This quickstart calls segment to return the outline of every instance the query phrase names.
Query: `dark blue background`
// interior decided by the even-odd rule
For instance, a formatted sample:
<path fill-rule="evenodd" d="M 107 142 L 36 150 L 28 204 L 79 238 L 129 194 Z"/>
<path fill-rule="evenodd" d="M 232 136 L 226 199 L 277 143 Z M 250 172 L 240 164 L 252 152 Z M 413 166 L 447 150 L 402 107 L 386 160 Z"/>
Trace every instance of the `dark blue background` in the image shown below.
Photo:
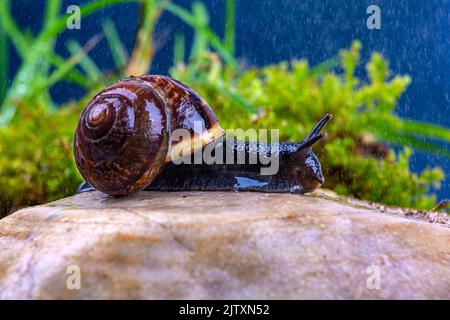
<path fill-rule="evenodd" d="M 358 39 L 363 43 L 362 62 L 366 63 L 372 50 L 380 51 L 389 61 L 393 74 L 409 74 L 413 81 L 400 100 L 396 112 L 402 117 L 430 122 L 450 127 L 450 105 L 449 101 L 450 65 L 450 1 L 446 0 L 391 0 L 387 1 L 377 0 L 367 1 L 351 0 L 285 0 L 270 1 L 260 0 L 237 0 L 236 55 L 248 66 L 260 66 L 294 58 L 305 57 L 314 65 L 336 54 L 339 49 L 348 47 L 353 39 Z M 139 12 L 137 4 L 122 4 L 104 10 L 90 17 L 82 18 L 81 30 L 67 30 L 58 37 L 57 50 L 62 56 L 69 56 L 65 46 L 66 40 L 72 38 L 84 43 L 101 30 L 101 19 L 108 17 L 114 21 L 124 44 L 130 50 L 133 45 Z M 182 32 L 186 34 L 188 43 L 192 38 L 191 29 L 169 13 L 164 13 L 156 30 L 156 39 L 165 46 L 157 53 L 151 72 L 165 74 L 172 63 L 174 33 Z M 13 3 L 14 15 L 22 27 L 28 27 L 35 33 L 41 26 L 42 12 L 45 1 L 31 1 L 20 0 Z M 450 160 L 416 151 L 411 160 L 413 170 L 418 171 L 427 166 L 440 165 L 450 175 Z M 223 34 L 225 0 L 203 1 L 209 10 L 211 25 L 216 32 Z M 74 87 L 60 84 L 51 89 L 56 102 L 61 103 L 80 96 L 84 91 Z M 107 45 L 103 42 L 91 52 L 91 56 L 103 70 L 110 69 L 113 64 Z M 369 30 L 366 26 L 366 9 L 371 3 L 381 7 L 381 30 Z M 450 180 L 448 177 L 439 193 L 439 198 L 450 197 Z M 11 52 L 10 75 L 14 74 L 20 62 L 16 54 Z M 81 4 L 89 1 L 64 1 L 64 9 L 71 4 Z M 192 1 L 173 1 L 189 8 Z M 359 75 L 364 76 L 364 68 L 358 70 Z"/>

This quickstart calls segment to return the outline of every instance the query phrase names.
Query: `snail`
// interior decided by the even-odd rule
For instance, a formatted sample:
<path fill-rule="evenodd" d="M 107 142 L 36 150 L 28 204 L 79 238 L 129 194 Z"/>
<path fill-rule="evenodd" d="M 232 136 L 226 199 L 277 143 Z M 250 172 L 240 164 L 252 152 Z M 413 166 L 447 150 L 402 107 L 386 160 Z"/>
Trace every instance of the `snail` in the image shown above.
<path fill-rule="evenodd" d="M 95 95 L 81 113 L 74 137 L 74 154 L 77 167 L 85 180 L 78 189 L 78 193 L 95 189 L 113 196 L 124 196 L 143 190 L 178 191 L 248 191 L 304 193 L 313 191 L 324 183 L 324 179 L 319 161 L 312 151 L 312 146 L 327 135 L 320 131 L 331 118 L 331 114 L 326 114 L 301 142 L 266 143 L 242 141 L 224 138 L 224 131 L 220 126 L 213 111 L 206 101 L 190 87 L 170 77 L 157 75 L 131 76 L 114 84 Z M 205 161 L 198 163 L 190 161 L 208 150 L 216 161 L 212 163 Z M 276 172 L 264 175 L 263 171 L 268 168 L 267 157 L 278 160 L 278 166 Z M 181 136 L 177 134 L 179 130 L 189 134 Z"/>

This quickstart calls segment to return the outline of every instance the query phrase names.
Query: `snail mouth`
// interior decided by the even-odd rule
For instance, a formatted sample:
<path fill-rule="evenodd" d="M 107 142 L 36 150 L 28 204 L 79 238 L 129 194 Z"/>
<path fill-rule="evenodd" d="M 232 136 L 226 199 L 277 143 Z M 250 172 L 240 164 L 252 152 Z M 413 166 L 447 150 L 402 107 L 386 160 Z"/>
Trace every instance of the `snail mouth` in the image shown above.
<path fill-rule="evenodd" d="M 303 191 L 306 192 L 311 192 L 322 186 L 324 182 L 324 179 L 319 180 L 315 180 L 305 184 L 304 186 L 303 184 Z"/>
<path fill-rule="evenodd" d="M 319 187 L 324 184 L 325 180 L 324 177 L 319 177 L 318 176 L 317 181 L 319 184 L 319 186 L 317 187 Z"/>

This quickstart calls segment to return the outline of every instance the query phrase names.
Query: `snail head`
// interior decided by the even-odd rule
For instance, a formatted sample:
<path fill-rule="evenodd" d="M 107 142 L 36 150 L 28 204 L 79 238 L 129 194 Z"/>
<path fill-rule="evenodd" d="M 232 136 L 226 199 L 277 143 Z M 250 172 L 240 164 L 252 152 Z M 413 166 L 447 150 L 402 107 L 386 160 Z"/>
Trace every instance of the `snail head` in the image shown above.
<path fill-rule="evenodd" d="M 297 173 L 298 177 L 303 188 L 303 192 L 310 192 L 321 186 L 325 181 L 319 160 L 312 150 L 312 147 L 319 141 L 327 137 L 327 132 L 320 132 L 325 125 L 332 117 L 331 113 L 327 113 L 314 127 L 308 134 L 303 141 L 298 144 L 294 157 L 294 168 L 290 169 Z"/>

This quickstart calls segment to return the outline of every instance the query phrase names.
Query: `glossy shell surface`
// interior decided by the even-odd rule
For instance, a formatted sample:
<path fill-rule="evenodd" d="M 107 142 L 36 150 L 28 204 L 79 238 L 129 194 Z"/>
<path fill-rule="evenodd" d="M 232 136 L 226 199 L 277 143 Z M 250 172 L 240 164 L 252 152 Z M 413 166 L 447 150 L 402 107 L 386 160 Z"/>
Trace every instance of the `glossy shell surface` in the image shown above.
<path fill-rule="evenodd" d="M 128 78 L 118 82 L 100 92 L 88 104 L 81 113 L 74 140 L 74 154 L 78 169 L 87 182 L 98 190 L 114 196 L 127 195 L 144 189 L 173 157 L 171 150 L 181 147 L 185 152 L 193 152 L 223 135 L 223 131 L 218 124 L 216 116 L 204 99 L 187 86 L 166 76 L 141 76 Z M 178 129 L 183 129 L 190 134 L 182 139 L 173 137 L 173 132 Z"/>

